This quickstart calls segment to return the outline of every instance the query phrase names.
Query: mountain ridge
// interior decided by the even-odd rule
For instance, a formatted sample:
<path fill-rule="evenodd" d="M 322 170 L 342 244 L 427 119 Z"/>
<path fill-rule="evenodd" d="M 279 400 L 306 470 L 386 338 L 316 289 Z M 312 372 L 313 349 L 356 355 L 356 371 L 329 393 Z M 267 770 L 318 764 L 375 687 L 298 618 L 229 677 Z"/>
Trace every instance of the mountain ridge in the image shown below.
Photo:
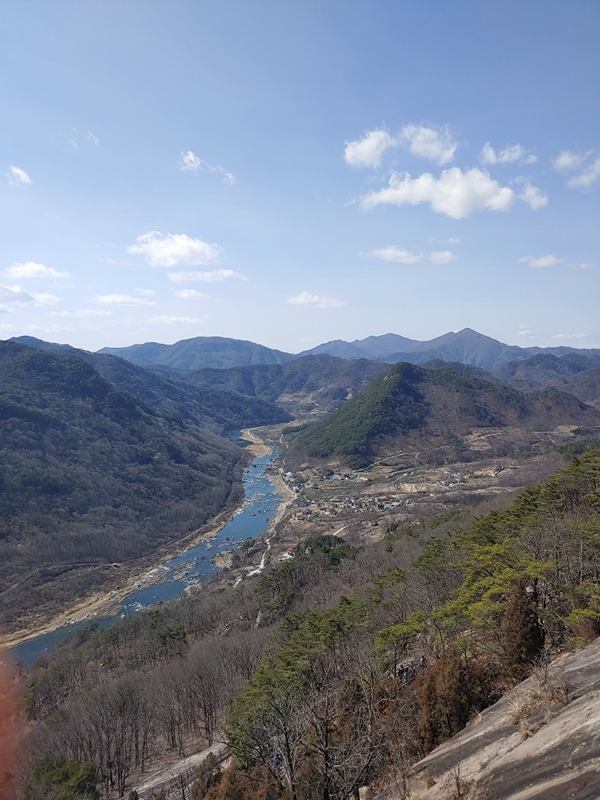
<path fill-rule="evenodd" d="M 426 369 L 406 362 L 393 365 L 382 377 L 374 379 L 365 390 L 322 419 L 290 432 L 292 452 L 297 459 L 301 453 L 316 459 L 338 458 L 354 466 L 364 466 L 394 450 L 406 449 L 439 451 L 438 457 L 445 460 L 451 452 L 466 457 L 469 451 L 468 438 L 475 431 L 494 431 L 494 445 L 488 443 L 489 449 L 509 446 L 502 433 L 518 430 L 509 447 L 514 447 L 517 440 L 523 445 L 532 439 L 533 430 L 550 430 L 562 425 L 596 427 L 600 421 L 599 411 L 554 386 L 526 393 L 508 385 L 444 366 L 437 369 Z"/>
<path fill-rule="evenodd" d="M 105 347 L 98 351 L 101 354 L 117 355 L 141 366 L 162 366 L 189 371 L 206 367 L 226 368 L 248 364 L 284 363 L 294 357 L 290 354 L 245 340 L 240 340 L 227 337 L 197 337 L 189 339 L 181 340 L 170 346 L 153 342 L 120 348 Z"/>
<path fill-rule="evenodd" d="M 429 340 L 415 340 L 392 332 L 349 341 L 339 339 L 322 343 L 310 349 L 293 354 L 248 341 L 224 337 L 197 337 L 166 345 L 153 342 L 118 348 L 103 348 L 97 352 L 117 355 L 141 366 L 165 367 L 176 370 L 191 371 L 209 367 L 222 368 L 255 364 L 281 364 L 310 355 L 331 355 L 348 360 L 363 358 L 392 364 L 402 361 L 419 364 L 436 359 L 458 362 L 492 370 L 514 361 L 525 360 L 538 354 L 548 354 L 560 357 L 572 353 L 586 355 L 600 356 L 600 348 L 575 348 L 566 346 L 546 347 L 509 345 L 467 327 L 455 332 L 451 331 Z"/>

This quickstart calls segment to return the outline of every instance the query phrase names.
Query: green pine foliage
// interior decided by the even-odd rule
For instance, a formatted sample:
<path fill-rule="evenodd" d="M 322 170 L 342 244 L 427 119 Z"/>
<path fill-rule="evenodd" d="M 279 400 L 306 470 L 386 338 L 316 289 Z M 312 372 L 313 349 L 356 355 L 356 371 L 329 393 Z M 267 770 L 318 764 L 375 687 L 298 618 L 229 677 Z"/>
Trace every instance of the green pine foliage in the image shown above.
<path fill-rule="evenodd" d="M 295 439 L 295 445 L 312 457 L 326 457 L 334 454 L 349 458 L 350 462 L 357 465 L 366 464 L 372 453 L 372 447 L 377 439 L 400 431 L 406 432 L 420 428 L 423 424 L 427 413 L 427 405 L 419 387 L 426 373 L 418 368 L 407 364 L 400 364 L 395 366 L 381 378 L 375 381 L 361 394 L 349 401 L 333 415 L 304 429 Z"/>
<path fill-rule="evenodd" d="M 36 764 L 25 785 L 25 800 L 97 800 L 100 795 L 98 789 L 99 777 L 97 765 L 91 762 L 80 763 L 73 759 L 68 760 L 45 757 Z"/>

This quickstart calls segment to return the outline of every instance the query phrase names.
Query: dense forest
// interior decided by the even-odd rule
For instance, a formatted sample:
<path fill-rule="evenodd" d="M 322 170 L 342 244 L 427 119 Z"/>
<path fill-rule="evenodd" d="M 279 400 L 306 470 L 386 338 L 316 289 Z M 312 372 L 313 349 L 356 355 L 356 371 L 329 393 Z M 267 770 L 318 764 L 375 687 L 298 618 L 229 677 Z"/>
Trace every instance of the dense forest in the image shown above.
<path fill-rule="evenodd" d="M 102 631 L 86 630 L 39 663 L 27 679 L 27 710 L 31 721 L 29 756 L 22 766 L 30 797 L 50 797 L 53 771 L 61 763 L 71 776 L 84 767 L 94 770 L 100 793 L 123 795 L 136 777 L 151 768 L 160 752 L 183 756 L 226 736 L 236 760 L 224 771 L 210 758 L 197 773 L 192 797 L 219 800 L 239 798 L 353 798 L 361 785 L 382 786 L 393 778 L 401 783 L 413 762 L 464 726 L 469 719 L 556 650 L 589 641 L 600 633 L 600 451 L 593 450 L 576 459 L 541 485 L 524 491 L 511 506 L 486 513 L 455 512 L 409 528 L 392 528 L 381 542 L 367 548 L 328 535 L 303 541 L 293 558 L 230 590 L 206 591 L 174 604 L 140 614 Z"/>

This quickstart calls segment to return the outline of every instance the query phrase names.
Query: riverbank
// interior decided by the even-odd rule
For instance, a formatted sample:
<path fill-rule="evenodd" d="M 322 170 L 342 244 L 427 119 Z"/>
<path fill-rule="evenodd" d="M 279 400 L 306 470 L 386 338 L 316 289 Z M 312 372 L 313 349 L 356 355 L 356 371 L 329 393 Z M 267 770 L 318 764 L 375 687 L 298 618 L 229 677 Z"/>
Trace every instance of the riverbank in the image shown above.
<path fill-rule="evenodd" d="M 110 589 L 99 590 L 95 592 L 39 626 L 0 635 L 0 651 L 14 647 L 28 640 L 54 631 L 64 626 L 93 620 L 97 618 L 115 614 L 126 597 L 137 589 L 148 587 L 159 580 L 161 576 L 161 565 L 193 546 L 214 539 L 226 524 L 239 511 L 238 507 L 220 515 L 204 526 L 182 540 L 161 550 L 158 563 L 156 563 L 157 553 L 152 560 L 146 559 L 144 565 L 134 569 L 126 582 Z"/>
<path fill-rule="evenodd" d="M 61 628 L 79 623 L 89 622 L 117 614 L 126 598 L 133 592 L 149 587 L 160 581 L 163 575 L 163 565 L 191 548 L 216 538 L 223 529 L 244 507 L 243 500 L 236 508 L 226 510 L 200 528 L 164 548 L 158 553 L 144 559 L 142 563 L 130 566 L 127 579 L 112 586 L 95 592 L 75 603 L 66 610 L 37 625 L 9 633 L 0 634 L 0 651 L 13 648 L 30 640 L 53 632 Z M 270 455 L 274 451 L 252 428 L 241 431 L 240 438 L 248 442 L 245 452 L 253 459 Z M 281 494 L 284 490 L 285 485 L 274 473 L 268 476 Z M 280 519 L 285 510 L 279 508 L 272 519 Z M 282 502 L 286 503 L 287 491 Z"/>
<path fill-rule="evenodd" d="M 282 498 L 274 515 L 272 515 L 264 532 L 259 539 L 268 543 L 267 550 L 272 548 L 271 542 L 278 525 L 285 516 L 289 508 L 296 499 L 296 495 L 278 473 L 270 472 L 269 479 L 275 487 L 280 497 Z M 213 564 L 221 570 L 230 570 L 226 579 L 227 583 L 238 583 L 241 576 L 246 575 L 254 571 L 258 567 L 247 564 L 232 569 L 233 557 L 237 550 L 233 548 L 215 555 L 212 559 Z M 276 557 L 280 556 L 281 547 L 274 547 L 274 553 Z M 260 568 L 264 568 L 264 562 Z"/>

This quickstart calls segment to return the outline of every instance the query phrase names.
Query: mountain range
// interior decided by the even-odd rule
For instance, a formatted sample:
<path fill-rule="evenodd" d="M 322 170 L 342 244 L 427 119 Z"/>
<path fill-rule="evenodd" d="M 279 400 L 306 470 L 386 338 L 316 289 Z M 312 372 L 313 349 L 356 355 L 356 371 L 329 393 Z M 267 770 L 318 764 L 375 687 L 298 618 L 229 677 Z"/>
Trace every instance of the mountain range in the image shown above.
<path fill-rule="evenodd" d="M 148 343 L 119 348 L 104 348 L 99 352 L 116 355 L 144 367 L 164 367 L 175 370 L 190 371 L 211 367 L 216 368 L 263 364 L 281 364 L 310 355 L 330 355 L 345 359 L 366 359 L 391 364 L 401 361 L 418 364 L 436 359 L 472 365 L 490 371 L 512 362 L 524 360 L 539 354 L 561 357 L 574 352 L 597 358 L 600 365 L 600 349 L 585 350 L 563 346 L 555 347 L 523 347 L 505 344 L 468 328 L 456 332 L 451 332 L 427 341 L 415 340 L 391 333 L 353 341 L 333 340 L 297 354 L 287 353 L 245 341 L 220 337 L 198 337 L 167 345 Z"/>
<path fill-rule="evenodd" d="M 442 464 L 481 458 L 482 436 L 488 457 L 531 452 L 537 447 L 554 449 L 571 436 L 574 443 L 596 440 L 600 426 L 600 354 L 596 351 L 539 352 L 530 354 L 467 330 L 438 339 L 434 348 L 395 336 L 371 337 L 359 344 L 371 358 L 344 358 L 321 351 L 295 356 L 233 339 L 198 338 L 171 345 L 142 345 L 111 352 L 92 353 L 27 337 L 0 343 L 0 417 L 2 421 L 0 463 L 0 586 L 0 612 L 6 625 L 17 624 L 14 609 L 26 614 L 48 606 L 49 585 L 56 603 L 110 579 L 115 570 L 196 528 L 223 509 L 239 493 L 240 453 L 224 434 L 232 429 L 282 423 L 298 417 L 305 422 L 284 435 L 286 459 L 327 461 L 363 466 L 400 451 L 417 452 L 422 463 Z M 438 356 L 422 365 L 385 363 L 400 342 L 415 358 L 436 352 Z M 551 438 L 556 428 L 570 429 L 560 439 Z M 484 371 L 480 363 L 497 363 L 493 373 Z M 518 355 L 518 360 L 498 362 L 508 354 Z M 141 367 L 126 356 L 149 362 Z M 446 363 L 443 353 L 459 362 Z M 330 343 L 339 354 L 342 343 Z"/>
<path fill-rule="evenodd" d="M 367 499 L 378 474 L 395 483 L 425 465 L 453 484 L 470 478 L 472 461 L 508 470 L 540 454 L 553 458 L 597 447 L 600 424 L 600 354 L 594 351 L 536 352 L 501 361 L 513 349 L 470 331 L 449 335 L 411 354 L 426 363 L 386 363 L 401 336 L 371 337 L 362 344 L 370 357 L 345 358 L 322 351 L 295 356 L 233 340 L 196 340 L 161 347 L 160 362 L 141 366 L 109 352 L 91 353 L 34 339 L 0 342 L 0 616 L 8 630 L 38 624 L 78 599 L 120 583 L 138 566 L 240 502 L 243 453 L 224 433 L 232 428 L 282 423 L 277 432 L 284 467 L 296 475 L 321 473 L 327 482 L 338 466 L 374 469 L 355 476 L 354 488 L 340 490 L 353 508 L 355 487 L 364 481 Z M 374 730 L 375 753 L 397 733 L 397 715 L 372 713 L 372 696 L 408 703 L 409 735 L 420 736 L 419 757 L 441 740 L 436 719 L 447 719 L 448 702 L 461 703 L 460 726 L 494 700 L 520 661 L 488 655 L 507 629 L 514 581 L 530 575 L 545 591 L 554 641 L 562 641 L 555 617 L 571 636 L 598 630 L 598 613 L 587 606 L 596 595 L 598 569 L 594 525 L 597 516 L 598 452 L 574 460 L 563 476 L 522 494 L 514 505 L 466 524 L 454 497 L 437 517 L 409 528 L 383 504 L 371 505 L 359 525 L 385 522 L 385 533 L 367 546 L 329 534 L 311 536 L 289 518 L 281 524 L 292 529 L 294 556 L 271 564 L 253 585 L 251 567 L 243 584 L 196 595 L 102 631 L 84 630 L 75 639 L 86 649 L 44 659 L 28 688 L 28 707 L 48 716 L 52 727 L 38 729 L 41 744 L 49 731 L 74 732 L 76 747 L 83 729 L 98 747 L 88 755 L 109 770 L 113 765 L 92 725 L 99 709 L 115 710 L 103 718 L 129 738 L 129 720 L 153 719 L 147 738 L 155 749 L 171 747 L 173 709 L 185 726 L 183 710 L 192 708 L 197 729 L 208 717 L 201 704 L 219 688 L 219 710 L 238 694 L 230 717 L 231 749 L 243 754 L 255 740 L 272 761 L 273 723 L 264 726 L 259 713 L 283 696 L 297 720 L 313 720 L 324 698 L 335 712 L 325 729 L 352 768 Z M 433 642 L 439 642 L 440 620 L 474 649 L 463 664 L 451 653 L 428 665 Z M 368 692 L 360 691 L 365 654 L 377 652 L 377 676 Z M 443 774 L 444 754 L 417 767 L 428 787 L 432 768 Z M 382 760 L 374 777 L 373 790 L 385 786 L 387 764 Z M 488 602 L 490 585 L 498 588 L 505 607 Z M 271 362 L 224 366 L 244 357 Z M 523 778 L 516 768 L 507 778 L 520 788 Z M 300 732 L 310 744 L 315 733 L 310 726 Z M 212 357 L 222 366 L 196 368 Z M 490 372 L 481 368 L 488 358 L 497 365 Z M 307 775 L 315 756 L 301 765 Z M 135 759 L 132 734 L 128 764 Z M 474 491 L 466 502 L 479 502 Z"/>

